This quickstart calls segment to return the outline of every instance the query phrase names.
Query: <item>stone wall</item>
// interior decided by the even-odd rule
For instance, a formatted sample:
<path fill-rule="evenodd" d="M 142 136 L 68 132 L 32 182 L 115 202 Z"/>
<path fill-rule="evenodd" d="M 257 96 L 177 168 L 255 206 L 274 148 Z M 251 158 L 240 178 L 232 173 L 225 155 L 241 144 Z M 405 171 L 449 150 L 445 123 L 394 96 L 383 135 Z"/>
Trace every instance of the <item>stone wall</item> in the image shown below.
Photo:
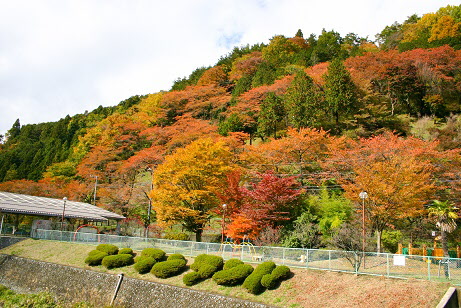
<path fill-rule="evenodd" d="M 28 238 L 22 237 L 2 236 L 0 236 L 0 249 L 7 247 L 23 240 L 27 239 Z"/>
<path fill-rule="evenodd" d="M 7 255 L 0 255 L 0 283 L 18 292 L 36 293 L 37 292 L 48 291 L 68 301 L 87 301 L 99 306 L 107 305 L 111 303 L 119 277 L 115 275 L 34 260 Z M 223 307 L 268 307 L 265 305 L 190 289 L 125 277 L 122 282 L 114 304 L 126 307 L 186 307 L 190 308 Z"/>

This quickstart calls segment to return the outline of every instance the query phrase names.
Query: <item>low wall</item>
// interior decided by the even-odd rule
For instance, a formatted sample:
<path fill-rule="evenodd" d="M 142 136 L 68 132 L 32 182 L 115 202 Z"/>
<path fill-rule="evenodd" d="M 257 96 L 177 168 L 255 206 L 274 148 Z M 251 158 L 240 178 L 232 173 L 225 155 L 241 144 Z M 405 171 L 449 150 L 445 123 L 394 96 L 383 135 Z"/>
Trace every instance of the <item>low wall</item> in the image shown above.
<path fill-rule="evenodd" d="M 48 291 L 68 301 L 87 301 L 102 306 L 110 304 L 119 278 L 115 275 L 34 260 L 7 255 L 0 255 L 0 283 L 18 292 L 32 293 Z M 146 307 L 150 306 L 169 307 L 252 307 L 269 307 L 265 305 L 195 290 L 125 277 L 122 282 L 114 304 L 126 307 Z"/>
<path fill-rule="evenodd" d="M 0 236 L 0 249 L 7 247 L 23 240 L 28 239 L 24 237 L 4 236 Z"/>

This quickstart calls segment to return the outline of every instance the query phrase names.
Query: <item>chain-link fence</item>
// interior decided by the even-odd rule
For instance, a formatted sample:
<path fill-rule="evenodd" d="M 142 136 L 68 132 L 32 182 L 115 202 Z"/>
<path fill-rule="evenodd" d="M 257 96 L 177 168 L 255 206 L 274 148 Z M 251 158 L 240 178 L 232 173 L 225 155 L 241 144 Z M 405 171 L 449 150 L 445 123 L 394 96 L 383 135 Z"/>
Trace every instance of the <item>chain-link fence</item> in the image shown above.
<path fill-rule="evenodd" d="M 213 254 L 222 256 L 224 259 L 237 258 L 250 263 L 258 263 L 269 260 L 292 267 L 318 269 L 399 278 L 411 278 L 441 281 L 449 281 L 456 285 L 461 285 L 461 259 L 411 255 L 403 255 L 384 253 L 346 251 L 257 246 L 246 243 L 240 245 L 159 239 L 151 238 L 134 237 L 100 234 L 38 229 L 31 236 L 40 239 L 93 244 L 110 243 L 122 248 L 131 248 L 135 250 L 140 250 L 150 247 L 160 248 L 168 254 L 179 253 L 188 256 L 194 257 L 200 254 Z"/>

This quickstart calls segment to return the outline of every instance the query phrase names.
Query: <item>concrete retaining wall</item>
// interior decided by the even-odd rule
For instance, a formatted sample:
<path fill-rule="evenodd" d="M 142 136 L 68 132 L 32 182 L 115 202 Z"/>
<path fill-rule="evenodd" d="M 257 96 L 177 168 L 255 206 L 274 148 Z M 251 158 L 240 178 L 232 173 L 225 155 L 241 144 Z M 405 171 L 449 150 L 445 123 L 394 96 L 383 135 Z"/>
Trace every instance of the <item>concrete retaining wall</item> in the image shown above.
<path fill-rule="evenodd" d="M 118 281 L 118 276 L 61 265 L 7 255 L 0 255 L 0 283 L 16 291 L 32 293 L 48 291 L 69 301 L 87 301 L 101 306 L 110 304 Z M 269 307 L 265 305 L 209 293 L 147 281 L 125 277 L 122 281 L 121 286 L 114 304 L 126 307 L 195 307 L 200 308 L 213 307 L 246 307 L 250 308 Z"/>

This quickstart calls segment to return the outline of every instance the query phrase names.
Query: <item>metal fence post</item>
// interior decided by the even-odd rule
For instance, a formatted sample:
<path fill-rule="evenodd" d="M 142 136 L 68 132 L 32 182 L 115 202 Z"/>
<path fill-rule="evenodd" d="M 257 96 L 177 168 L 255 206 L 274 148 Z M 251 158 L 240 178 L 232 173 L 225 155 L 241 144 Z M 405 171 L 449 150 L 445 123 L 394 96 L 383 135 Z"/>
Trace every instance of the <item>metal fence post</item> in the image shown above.
<path fill-rule="evenodd" d="M 390 270 L 389 257 L 389 253 L 386 254 L 387 271 L 387 275 L 389 278 L 390 274 Z"/>
<path fill-rule="evenodd" d="M 329 270 L 331 270 L 331 250 L 329 250 L 329 263 L 328 261 L 329 266 Z"/>
<path fill-rule="evenodd" d="M 429 257 L 427 258 L 428 270 L 428 279 L 430 282 L 431 278 L 431 273 L 430 269 L 431 270 L 430 266 L 432 262 L 431 258 L 430 260 L 431 257 Z"/>
<path fill-rule="evenodd" d="M 285 265 L 285 248 L 281 248 L 283 249 L 282 252 L 282 264 Z"/>
<path fill-rule="evenodd" d="M 309 249 L 306 249 L 306 268 L 309 268 Z"/>

